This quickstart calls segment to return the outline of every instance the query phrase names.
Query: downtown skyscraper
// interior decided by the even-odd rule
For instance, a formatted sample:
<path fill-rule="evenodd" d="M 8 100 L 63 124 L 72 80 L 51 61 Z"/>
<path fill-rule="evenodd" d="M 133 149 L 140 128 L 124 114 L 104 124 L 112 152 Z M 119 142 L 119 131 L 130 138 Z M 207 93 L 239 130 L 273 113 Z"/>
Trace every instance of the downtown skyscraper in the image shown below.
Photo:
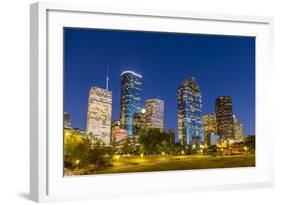
<path fill-rule="evenodd" d="M 202 108 L 202 99 L 200 90 L 195 78 L 191 77 L 182 82 L 178 88 L 177 92 L 178 112 L 178 139 L 180 143 L 186 145 L 203 143 L 204 139 L 203 129 Z"/>
<path fill-rule="evenodd" d="M 130 137 L 132 137 L 133 133 L 133 118 L 135 113 L 141 113 L 141 100 L 142 80 L 142 76 L 132 71 L 124 71 L 121 75 L 121 87 L 120 118 L 120 122 L 121 128 L 123 128 L 127 130 Z"/>
<path fill-rule="evenodd" d="M 212 134 L 216 134 L 217 132 L 215 116 L 212 112 L 211 114 L 207 114 L 203 116 L 204 132 L 204 143 L 207 144 L 208 144 L 209 138 L 211 133 Z"/>
<path fill-rule="evenodd" d="M 244 127 L 243 125 L 235 115 L 233 115 L 234 129 L 234 140 L 237 141 L 243 141 L 244 139 Z"/>
<path fill-rule="evenodd" d="M 222 96 L 218 98 L 217 98 L 215 103 L 216 117 L 217 133 L 220 137 L 220 139 L 224 139 L 225 140 L 230 139 L 234 139 L 234 123 L 232 105 L 232 100 L 230 96 Z"/>
<path fill-rule="evenodd" d="M 64 112 L 64 128 L 70 129 L 71 127 L 71 117 L 70 113 Z"/>
<path fill-rule="evenodd" d="M 164 101 L 159 99 L 147 99 L 145 102 L 145 126 L 148 128 L 157 128 L 163 131 L 164 129 Z"/>
<path fill-rule="evenodd" d="M 112 92 L 105 89 L 100 88 L 96 87 L 91 87 L 89 93 L 88 106 L 87 119 L 86 132 L 89 136 L 90 133 L 94 137 L 102 140 L 106 145 L 110 145 L 111 120 L 112 110 Z"/>

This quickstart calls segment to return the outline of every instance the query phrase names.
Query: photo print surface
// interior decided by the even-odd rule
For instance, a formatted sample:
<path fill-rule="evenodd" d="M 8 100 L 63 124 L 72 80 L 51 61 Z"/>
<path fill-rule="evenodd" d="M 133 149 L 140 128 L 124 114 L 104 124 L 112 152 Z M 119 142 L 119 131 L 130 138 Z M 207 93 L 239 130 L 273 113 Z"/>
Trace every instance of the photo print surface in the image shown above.
<path fill-rule="evenodd" d="M 255 167 L 255 37 L 173 33 L 73 28 L 64 28 L 64 114 L 64 131 L 63 135 L 64 143 L 64 176 L 142 172 L 243 167 Z"/>

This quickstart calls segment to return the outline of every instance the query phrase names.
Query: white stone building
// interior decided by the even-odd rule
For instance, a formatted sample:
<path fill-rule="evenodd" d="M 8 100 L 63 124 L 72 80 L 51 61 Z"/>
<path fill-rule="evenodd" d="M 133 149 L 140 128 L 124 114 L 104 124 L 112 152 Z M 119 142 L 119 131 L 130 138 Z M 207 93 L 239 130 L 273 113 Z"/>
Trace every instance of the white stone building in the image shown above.
<path fill-rule="evenodd" d="M 102 140 L 105 144 L 105 145 L 109 145 L 110 143 L 111 122 L 112 110 L 112 92 L 104 89 L 95 87 L 91 87 L 89 94 L 88 106 L 87 119 L 86 133 L 90 135 L 90 133 L 95 137 Z"/>
<path fill-rule="evenodd" d="M 149 99 L 145 101 L 145 126 L 148 128 L 158 128 L 162 130 L 164 130 L 164 101 L 159 99 Z"/>

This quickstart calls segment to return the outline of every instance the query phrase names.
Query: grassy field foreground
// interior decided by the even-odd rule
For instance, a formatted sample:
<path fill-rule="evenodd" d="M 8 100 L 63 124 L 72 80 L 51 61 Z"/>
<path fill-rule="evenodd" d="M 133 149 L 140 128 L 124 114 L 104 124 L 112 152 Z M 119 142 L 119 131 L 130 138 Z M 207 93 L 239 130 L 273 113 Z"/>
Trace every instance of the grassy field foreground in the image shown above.
<path fill-rule="evenodd" d="M 217 168 L 245 167 L 251 167 L 255 166 L 255 155 L 240 155 L 238 156 L 218 156 L 214 157 L 210 156 L 171 156 L 139 157 L 133 156 L 125 157 L 121 157 L 114 161 L 113 167 L 103 170 L 95 171 L 90 174 L 101 174 L 120 173 L 143 172 L 161 171 L 176 170 L 206 169 Z"/>

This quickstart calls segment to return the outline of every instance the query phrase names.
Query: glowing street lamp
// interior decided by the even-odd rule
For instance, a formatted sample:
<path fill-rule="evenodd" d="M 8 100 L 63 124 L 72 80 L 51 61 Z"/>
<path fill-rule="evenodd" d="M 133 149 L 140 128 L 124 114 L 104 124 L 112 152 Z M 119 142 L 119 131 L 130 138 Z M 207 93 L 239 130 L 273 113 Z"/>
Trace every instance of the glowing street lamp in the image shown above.
<path fill-rule="evenodd" d="M 143 158 L 144 156 L 144 154 L 142 152 L 140 156 Z"/>
<path fill-rule="evenodd" d="M 244 146 L 245 153 L 247 153 L 248 149 L 248 147 Z"/>
<path fill-rule="evenodd" d="M 164 156 L 165 154 L 165 152 L 160 153 Z"/>
<path fill-rule="evenodd" d="M 80 160 L 77 160 L 75 161 L 76 167 L 77 171 L 79 166 Z"/>
<path fill-rule="evenodd" d="M 182 150 L 181 153 L 183 155 L 186 153 Z"/>
<path fill-rule="evenodd" d="M 121 155 L 116 155 L 114 158 L 117 160 L 119 160 L 120 156 Z"/>

